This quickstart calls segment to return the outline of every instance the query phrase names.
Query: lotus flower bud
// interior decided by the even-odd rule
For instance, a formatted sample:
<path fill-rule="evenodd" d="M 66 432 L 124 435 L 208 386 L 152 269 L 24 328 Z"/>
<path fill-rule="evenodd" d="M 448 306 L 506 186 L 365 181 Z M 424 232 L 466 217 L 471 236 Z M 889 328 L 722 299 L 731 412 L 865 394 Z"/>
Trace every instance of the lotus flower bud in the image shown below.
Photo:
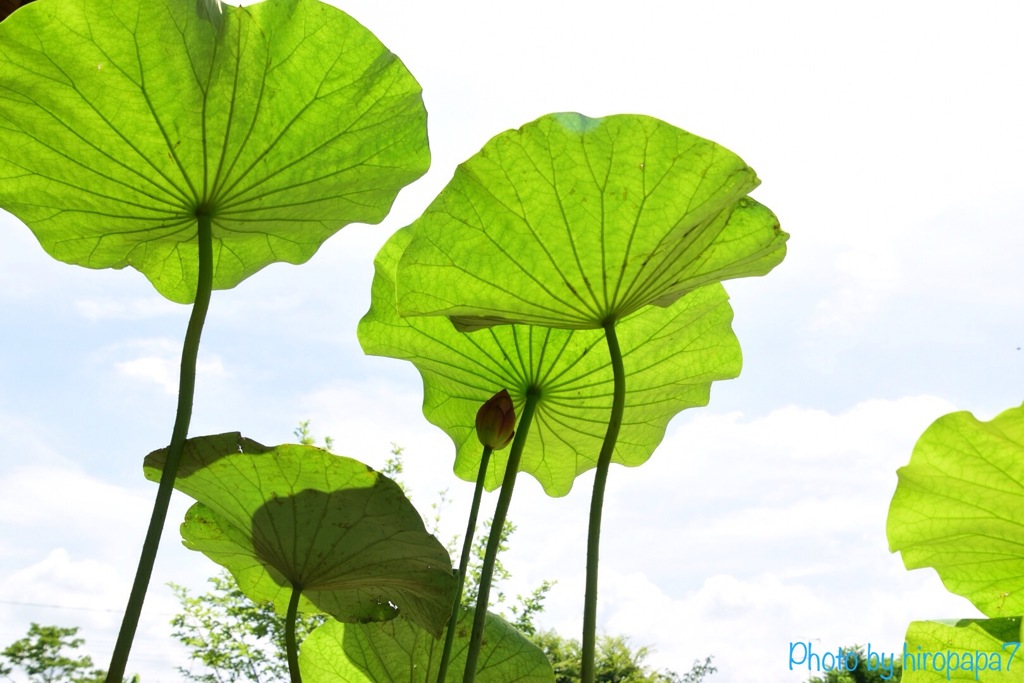
<path fill-rule="evenodd" d="M 482 444 L 496 450 L 500 450 L 506 447 L 513 438 L 516 419 L 513 403 L 508 391 L 504 389 L 485 402 L 478 412 L 476 418 L 476 426 L 478 437 Z"/>

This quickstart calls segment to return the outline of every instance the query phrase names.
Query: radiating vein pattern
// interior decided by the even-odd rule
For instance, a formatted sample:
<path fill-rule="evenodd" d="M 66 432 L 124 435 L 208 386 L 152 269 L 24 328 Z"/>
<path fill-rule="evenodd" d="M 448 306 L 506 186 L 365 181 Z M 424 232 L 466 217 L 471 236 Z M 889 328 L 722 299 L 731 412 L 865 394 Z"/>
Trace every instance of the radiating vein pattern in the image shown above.
<path fill-rule="evenodd" d="M 650 303 L 665 305 L 706 284 L 736 277 L 765 274 L 784 258 L 786 237 L 772 212 L 746 195 L 759 184 L 753 170 L 727 149 L 648 116 L 622 115 L 593 119 L 577 114 L 553 114 L 495 137 L 456 171 L 454 178 L 415 223 L 415 237 L 398 265 L 398 307 L 403 316 L 448 315 L 466 329 L 497 324 L 524 323 L 569 329 L 599 329 L 607 320 L 621 320 Z"/>
<path fill-rule="evenodd" d="M 196 219 L 198 211 L 212 216 L 215 248 L 233 257 L 218 261 L 213 287 L 229 288 L 271 262 L 303 263 L 333 233 L 351 222 L 380 222 L 400 188 L 422 175 L 430 162 L 420 87 L 398 59 L 369 32 L 341 11 L 317 0 L 269 0 L 242 8 L 225 5 L 220 27 L 197 15 L 195 0 L 50 0 L 27 7 L 0 25 L 0 203 L 25 222 L 52 257 L 92 268 L 132 266 L 145 274 L 165 297 L 185 303 L 194 297 L 196 230 L 168 232 L 165 227 Z"/>
<path fill-rule="evenodd" d="M 466 334 L 458 331 L 445 317 L 400 317 L 397 312 L 395 273 L 402 254 L 414 238 L 415 225 L 395 233 L 377 255 L 371 308 L 358 327 L 359 340 L 367 353 L 409 360 L 418 368 L 424 383 L 424 415 L 451 436 L 457 448 L 455 472 L 464 479 L 474 481 L 481 457 L 474 422 L 478 407 L 498 390 L 506 388 L 520 411 L 531 388 L 540 392 L 540 398 L 519 469 L 537 478 L 549 495 L 565 495 L 578 475 L 595 466 L 612 402 L 612 370 L 602 330 L 568 330 L 520 324 L 496 326 Z M 723 288 L 717 284 L 694 291 L 668 308 L 648 307 L 625 318 L 617 328 L 630 381 L 621 436 L 613 460 L 631 466 L 645 463 L 661 439 L 670 418 L 683 409 L 707 404 L 712 381 L 738 376 L 741 360 L 739 346 L 730 326 L 733 315 Z M 486 487 L 493 489 L 499 485 L 507 462 L 507 451 L 495 451 L 491 456 Z"/>
<path fill-rule="evenodd" d="M 1007 410 L 985 423 L 967 412 L 951 413 L 940 418 L 921 435 L 908 464 L 898 470 L 899 482 L 889 510 L 887 532 L 891 550 L 901 552 L 906 568 L 934 567 L 948 590 L 969 600 L 988 617 L 1019 616 L 1024 610 L 1024 406 Z"/>

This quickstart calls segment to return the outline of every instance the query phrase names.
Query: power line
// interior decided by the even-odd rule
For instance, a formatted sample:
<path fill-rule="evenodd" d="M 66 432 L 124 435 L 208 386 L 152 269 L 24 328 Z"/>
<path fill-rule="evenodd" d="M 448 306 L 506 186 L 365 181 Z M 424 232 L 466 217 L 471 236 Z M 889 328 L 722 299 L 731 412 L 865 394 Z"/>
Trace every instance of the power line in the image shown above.
<path fill-rule="evenodd" d="M 18 601 L 0 600 L 0 604 L 16 605 L 21 606 L 61 609 L 100 612 L 110 612 L 114 613 L 122 611 L 107 608 L 85 607 L 36 603 L 22 602 Z"/>
<path fill-rule="evenodd" d="M 4 600 L 0 599 L 0 604 L 56 609 L 114 613 L 120 613 L 124 610 L 117 609 L 61 605 Z M 163 616 L 174 615 L 169 612 L 155 613 Z"/>

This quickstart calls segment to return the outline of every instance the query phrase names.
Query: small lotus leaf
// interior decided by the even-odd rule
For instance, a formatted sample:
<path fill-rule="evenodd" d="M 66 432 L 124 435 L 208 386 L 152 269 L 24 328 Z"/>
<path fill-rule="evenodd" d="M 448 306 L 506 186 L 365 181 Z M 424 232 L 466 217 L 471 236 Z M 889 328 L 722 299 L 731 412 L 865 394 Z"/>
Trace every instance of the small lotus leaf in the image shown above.
<path fill-rule="evenodd" d="M 300 655 L 300 669 L 305 683 L 376 683 L 380 681 L 401 681 L 409 683 L 436 683 L 443 642 L 435 639 L 408 620 L 396 619 L 385 623 L 351 624 L 327 622 L 316 629 L 303 643 Z M 551 683 L 554 679 L 552 667 L 543 651 L 501 618 L 489 613 L 486 621 L 476 680 L 480 683 Z M 449 666 L 445 682 L 462 682 L 474 611 L 464 609 L 459 618 Z"/>
<path fill-rule="evenodd" d="M 446 549 L 424 529 L 422 518 L 395 483 L 360 462 L 310 446 L 286 445 L 269 448 L 233 433 L 188 439 L 175 487 L 199 501 L 189 511 L 181 530 L 186 547 L 200 551 L 232 572 L 241 590 L 255 601 L 273 601 L 278 611 L 284 614 L 293 586 L 303 590 L 299 610 L 323 612 L 343 621 L 379 621 L 403 614 L 428 632 L 439 635 L 449 616 L 456 585 Z M 158 482 L 166 455 L 162 449 L 146 456 L 146 477 Z"/>

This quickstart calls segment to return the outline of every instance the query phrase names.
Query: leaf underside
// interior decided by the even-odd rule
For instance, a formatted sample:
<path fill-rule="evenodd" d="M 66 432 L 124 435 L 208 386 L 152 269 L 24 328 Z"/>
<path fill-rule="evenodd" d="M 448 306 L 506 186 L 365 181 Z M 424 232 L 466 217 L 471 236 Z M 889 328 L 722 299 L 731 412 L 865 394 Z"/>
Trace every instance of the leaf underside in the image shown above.
<path fill-rule="evenodd" d="M 741 159 L 719 145 L 647 116 L 619 115 L 594 120 L 578 114 L 554 114 L 494 137 L 480 152 L 460 166 L 451 181 L 413 226 L 415 236 L 398 265 L 398 307 L 403 316 L 447 315 L 464 330 L 513 322 L 572 329 L 600 328 L 607 320 L 619 320 L 650 304 L 667 305 L 703 285 L 731 278 L 765 274 L 784 258 L 786 237 L 772 212 L 746 195 L 760 182 Z"/>
<path fill-rule="evenodd" d="M 360 624 L 342 624 L 330 621 L 316 629 L 303 643 L 300 655 L 300 668 L 303 680 L 309 683 L 375 683 L 379 681 L 404 681 L 410 683 L 435 683 L 443 644 L 407 620 L 397 619 L 384 623 Z M 476 679 L 481 683 L 550 683 L 554 676 L 551 665 L 543 651 L 501 618 L 488 613 Z M 464 610 L 459 618 L 446 681 L 462 681 L 473 616 L 472 610 Z"/>
<path fill-rule="evenodd" d="M 612 370 L 604 334 L 599 330 L 566 330 L 524 325 L 508 325 L 462 334 L 444 317 L 399 317 L 395 305 L 395 272 L 400 256 L 413 237 L 415 227 L 395 233 L 377 255 L 371 308 L 359 325 L 358 336 L 365 352 L 412 361 L 424 379 L 424 416 L 447 432 L 457 446 L 455 470 L 462 479 L 475 480 L 482 450 L 475 431 L 475 415 L 481 404 L 502 388 L 507 389 L 520 412 L 530 389 L 538 391 L 540 398 L 519 469 L 537 478 L 550 496 L 566 495 L 578 474 L 595 467 L 612 402 Z M 628 379 L 624 421 L 612 461 L 635 467 L 646 461 L 662 438 L 669 420 L 681 410 L 708 403 L 711 381 L 738 376 L 741 363 L 739 344 L 731 329 L 732 311 L 723 288 L 717 283 L 692 292 L 668 308 L 649 307 L 623 320 L 617 327 Z M 486 485 L 489 490 L 500 485 L 509 452 L 502 449 L 491 454 Z"/>
<path fill-rule="evenodd" d="M 982 422 L 966 411 L 942 416 L 926 430 L 915 446 L 909 465 L 898 469 L 899 482 L 888 512 L 887 531 L 891 551 L 900 551 L 907 568 L 934 567 L 947 589 L 968 599 L 988 617 L 1024 615 L 1024 439 L 1024 406 L 1007 410 L 988 422 Z"/>
<path fill-rule="evenodd" d="M 222 15 L 193 0 L 37 0 L 0 24 L 0 205 L 28 224 L 48 254 L 61 261 L 92 268 L 137 268 L 167 298 L 181 303 L 194 300 L 197 268 L 197 214 L 212 215 L 215 265 L 214 289 L 229 288 L 272 262 L 304 263 L 327 238 L 349 222 L 378 222 L 386 215 L 399 189 L 422 175 L 429 164 L 424 112 L 418 84 L 397 58 L 353 18 L 318 0 L 272 0 L 240 8 L 224 4 Z"/>
<path fill-rule="evenodd" d="M 934 621 L 912 621 L 906 635 L 906 650 L 909 656 L 903 658 L 903 673 L 900 680 L 904 683 L 940 683 L 946 681 L 1003 681 L 1017 683 L 1024 681 L 1024 653 L 1017 651 L 1020 640 L 1021 617 L 992 619 L 967 619 L 949 623 Z"/>
<path fill-rule="evenodd" d="M 300 612 L 324 612 L 339 620 L 360 622 L 392 619 L 400 613 L 437 637 L 449 616 L 455 587 L 448 551 L 425 530 L 420 516 L 396 484 L 360 462 L 309 446 L 287 445 L 268 448 L 234 433 L 188 439 L 175 488 L 200 501 L 189 510 L 181 530 L 186 547 L 202 552 L 231 571 L 243 592 L 257 602 L 273 601 L 278 612 L 284 614 L 293 585 L 302 589 Z M 146 457 L 146 478 L 159 482 L 166 451 L 159 450 Z"/>

